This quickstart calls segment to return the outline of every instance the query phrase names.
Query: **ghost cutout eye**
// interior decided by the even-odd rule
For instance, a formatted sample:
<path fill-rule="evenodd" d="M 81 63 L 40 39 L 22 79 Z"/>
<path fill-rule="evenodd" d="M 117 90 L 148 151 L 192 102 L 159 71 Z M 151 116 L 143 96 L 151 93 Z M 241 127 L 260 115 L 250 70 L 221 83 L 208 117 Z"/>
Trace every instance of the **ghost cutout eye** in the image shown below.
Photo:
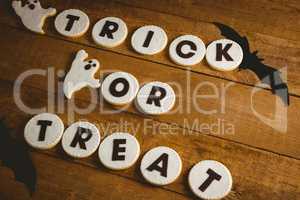
<path fill-rule="evenodd" d="M 25 2 L 26 6 L 27 5 L 31 3 L 28 1 Z"/>
<path fill-rule="evenodd" d="M 34 3 L 37 3 L 39 1 L 35 0 Z"/>
<path fill-rule="evenodd" d="M 93 67 L 96 67 L 96 64 L 92 64 Z"/>
<path fill-rule="evenodd" d="M 91 59 L 89 62 L 88 60 L 88 63 L 92 63 Z"/>

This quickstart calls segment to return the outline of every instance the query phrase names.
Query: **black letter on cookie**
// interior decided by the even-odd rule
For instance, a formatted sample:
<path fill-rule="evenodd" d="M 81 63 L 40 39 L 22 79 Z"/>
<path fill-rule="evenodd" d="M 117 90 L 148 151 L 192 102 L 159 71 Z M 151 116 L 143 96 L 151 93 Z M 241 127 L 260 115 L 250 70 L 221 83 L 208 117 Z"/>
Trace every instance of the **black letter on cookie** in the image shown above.
<path fill-rule="evenodd" d="M 106 21 L 99 35 L 99 36 L 104 37 L 105 37 L 106 34 L 108 38 L 113 39 L 113 35 L 112 33 L 116 32 L 118 30 L 119 26 L 117 23 L 110 21 Z"/>
<path fill-rule="evenodd" d="M 72 28 L 74 24 L 74 22 L 79 20 L 80 18 L 80 17 L 72 15 L 67 15 L 66 18 L 69 19 L 69 20 L 65 28 L 65 31 L 70 31 Z"/>
<path fill-rule="evenodd" d="M 82 149 L 86 149 L 86 145 L 85 144 L 92 136 L 92 131 L 89 129 L 81 127 L 78 127 L 77 131 L 70 145 L 72 147 L 76 147 L 77 143 L 78 143 L 80 148 Z M 85 132 L 86 137 L 84 138 L 82 137 L 84 134 Z"/>
<path fill-rule="evenodd" d="M 221 43 L 217 43 L 216 46 L 216 61 L 222 61 L 222 56 L 224 56 L 224 58 L 228 61 L 233 61 L 232 57 L 228 54 L 228 50 L 231 48 L 232 44 L 230 43 L 231 44 L 226 44 L 225 48 L 223 49 L 222 50 L 222 45 Z"/>
<path fill-rule="evenodd" d="M 46 120 L 38 120 L 37 123 L 37 125 L 41 126 L 39 134 L 38 141 L 43 141 L 45 140 L 45 136 L 47 127 L 52 125 L 52 121 Z"/>
<path fill-rule="evenodd" d="M 161 107 L 160 100 L 162 100 L 166 95 L 166 90 L 164 88 L 156 86 L 153 86 L 149 96 L 146 102 L 148 104 L 152 104 L 154 102 L 155 105 L 159 107 Z M 158 91 L 161 94 L 158 96 L 156 96 L 157 94 Z"/>
<path fill-rule="evenodd" d="M 153 31 L 149 31 L 147 34 L 146 38 L 144 42 L 143 47 L 147 47 L 145 48 L 149 47 L 149 45 L 154 34 L 154 32 Z"/>
<path fill-rule="evenodd" d="M 111 84 L 109 88 L 110 93 L 114 96 L 116 97 L 120 97 L 126 95 L 129 90 L 129 82 L 124 78 L 118 78 L 114 80 Z M 122 84 L 123 85 L 123 89 L 121 91 L 117 91 L 116 87 L 118 84 Z"/>
<path fill-rule="evenodd" d="M 194 55 L 196 54 L 192 52 L 191 51 L 188 53 L 184 53 L 182 52 L 182 48 L 185 44 L 186 45 L 190 46 L 190 49 L 194 51 L 198 50 L 197 49 L 196 45 L 191 41 L 185 40 L 186 41 L 182 41 L 179 43 L 178 44 L 176 48 L 176 52 L 180 57 L 185 58 L 189 58 L 193 56 Z"/>
<path fill-rule="evenodd" d="M 168 154 L 164 153 L 158 158 L 158 159 L 153 162 L 150 166 L 146 168 L 148 171 L 152 171 L 154 170 L 159 171 L 161 176 L 167 177 L 168 161 Z M 160 168 L 159 163 L 162 162 L 162 164 Z"/>
<path fill-rule="evenodd" d="M 199 190 L 201 190 L 203 192 L 208 188 L 211 183 L 215 180 L 219 181 L 222 177 L 218 174 L 212 170 L 210 168 L 209 170 L 208 168 L 207 173 L 209 176 L 205 181 L 199 188 Z"/>
<path fill-rule="evenodd" d="M 118 153 L 123 153 L 127 150 L 126 149 L 125 147 L 120 147 L 121 144 L 126 144 L 126 139 L 114 139 L 113 142 L 113 146 L 112 161 L 123 160 L 125 160 L 125 155 L 121 155 Z"/>

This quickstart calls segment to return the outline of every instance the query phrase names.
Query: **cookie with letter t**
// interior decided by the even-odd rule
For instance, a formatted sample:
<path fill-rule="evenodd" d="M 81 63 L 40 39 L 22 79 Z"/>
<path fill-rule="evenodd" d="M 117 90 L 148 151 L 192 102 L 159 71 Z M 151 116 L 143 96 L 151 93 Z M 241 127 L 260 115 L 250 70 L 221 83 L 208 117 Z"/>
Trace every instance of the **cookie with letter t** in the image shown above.
<path fill-rule="evenodd" d="M 52 16 L 56 15 L 56 9 L 54 8 L 50 8 L 46 9 L 42 8 L 40 3 L 39 0 L 27 0 L 23 6 L 21 1 L 12 1 L 12 6 L 16 13 L 21 19 L 25 27 L 32 31 L 37 33 L 44 34 L 43 27 L 46 18 Z"/>

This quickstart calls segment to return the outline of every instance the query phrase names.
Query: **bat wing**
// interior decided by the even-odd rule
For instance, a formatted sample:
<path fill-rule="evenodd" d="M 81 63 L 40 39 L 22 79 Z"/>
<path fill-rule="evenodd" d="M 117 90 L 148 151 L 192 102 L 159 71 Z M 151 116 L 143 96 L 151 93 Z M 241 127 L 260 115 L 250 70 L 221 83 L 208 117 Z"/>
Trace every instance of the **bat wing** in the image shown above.
<path fill-rule="evenodd" d="M 253 53 L 250 52 L 249 43 L 246 37 L 242 37 L 239 33 L 232 28 L 226 25 L 216 22 L 212 23 L 219 28 L 223 36 L 238 43 L 242 47 L 244 55 L 243 61 L 240 65 L 240 69 L 249 69 L 255 73 L 262 83 L 269 85 L 273 93 L 280 97 L 285 104 L 289 106 L 289 98 L 288 87 L 286 83 L 284 83 L 280 75 L 280 72 L 272 67 L 266 65 L 261 62 L 264 60 L 257 57 L 257 51 Z"/>
<path fill-rule="evenodd" d="M 276 69 L 267 65 L 264 64 L 256 58 L 254 58 L 252 63 L 251 64 L 249 69 L 254 72 L 261 82 L 267 85 L 271 88 L 273 94 L 274 94 L 280 97 L 285 104 L 285 105 L 289 105 L 289 98 L 288 87 L 281 77 L 281 72 Z"/>
<path fill-rule="evenodd" d="M 218 27 L 221 32 L 221 35 L 228 39 L 232 40 L 238 43 L 242 48 L 244 52 L 244 54 L 250 53 L 248 40 L 247 39 L 246 37 L 243 37 L 237 32 L 232 28 L 228 26 L 218 22 L 213 22 L 214 25 Z"/>
<path fill-rule="evenodd" d="M 15 140 L 11 137 L 9 129 L 5 125 L 1 119 L 0 121 L 0 160 L 2 160 L 3 165 L 13 170 L 16 180 L 24 183 L 29 190 L 31 194 L 35 191 L 36 181 L 36 170 L 34 166 L 26 146 L 22 143 Z"/>

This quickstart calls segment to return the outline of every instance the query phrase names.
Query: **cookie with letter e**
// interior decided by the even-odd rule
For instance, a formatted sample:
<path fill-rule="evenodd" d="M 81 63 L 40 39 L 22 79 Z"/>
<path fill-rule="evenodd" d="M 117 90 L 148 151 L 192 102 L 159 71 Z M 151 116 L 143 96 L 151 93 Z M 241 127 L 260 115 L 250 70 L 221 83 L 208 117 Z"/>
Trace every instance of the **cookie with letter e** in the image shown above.
<path fill-rule="evenodd" d="M 78 51 L 75 58 L 72 63 L 70 71 L 67 74 L 64 81 L 64 85 L 63 87 L 65 96 L 69 99 L 71 98 L 73 93 L 87 86 L 91 87 L 92 88 L 98 88 L 100 87 L 100 83 L 99 79 L 94 79 L 94 74 L 96 73 L 100 66 L 99 61 L 95 59 L 93 59 L 85 61 L 85 60 L 88 56 L 88 55 L 85 50 L 82 50 Z"/>
<path fill-rule="evenodd" d="M 32 31 L 37 33 L 44 34 L 43 27 L 46 18 L 52 16 L 56 15 L 56 9 L 54 8 L 50 8 L 46 9 L 42 8 L 40 3 L 39 0 L 27 0 L 23 6 L 21 1 L 12 1 L 12 6 L 18 16 L 21 18 L 22 22 L 26 28 Z"/>

